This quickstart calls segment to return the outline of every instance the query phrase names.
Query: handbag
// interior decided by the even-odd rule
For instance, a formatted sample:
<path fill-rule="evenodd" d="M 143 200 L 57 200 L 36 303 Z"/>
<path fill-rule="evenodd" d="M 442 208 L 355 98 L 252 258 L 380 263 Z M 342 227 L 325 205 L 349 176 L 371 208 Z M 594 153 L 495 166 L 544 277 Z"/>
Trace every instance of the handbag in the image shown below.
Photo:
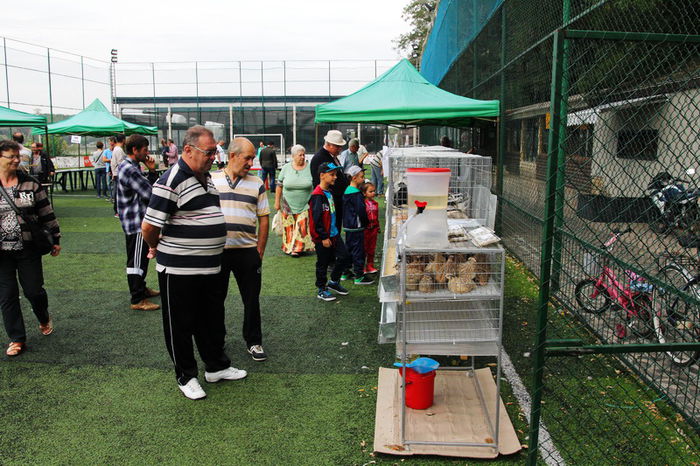
<path fill-rule="evenodd" d="M 31 221 L 24 215 L 4 188 L 0 184 L 0 193 L 5 199 L 15 212 L 16 214 L 20 216 L 27 225 L 30 231 L 32 238 L 32 242 L 35 248 L 41 255 L 45 255 L 49 253 L 53 250 L 54 242 L 54 238 L 50 231 L 45 226 L 41 225 L 37 222 Z"/>

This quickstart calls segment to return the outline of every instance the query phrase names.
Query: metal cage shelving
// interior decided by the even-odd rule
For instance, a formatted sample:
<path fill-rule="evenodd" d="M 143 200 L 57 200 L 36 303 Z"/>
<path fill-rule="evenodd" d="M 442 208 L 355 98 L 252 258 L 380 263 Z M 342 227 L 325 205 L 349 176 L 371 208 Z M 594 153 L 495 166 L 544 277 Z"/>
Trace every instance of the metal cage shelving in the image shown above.
<path fill-rule="evenodd" d="M 467 233 L 470 229 L 488 224 L 494 210 L 491 198 L 491 158 L 469 155 L 441 147 L 417 147 L 392 151 L 384 170 L 388 180 L 384 252 L 379 289 L 382 311 L 379 332 L 379 343 L 395 343 L 397 355 L 405 365 L 412 355 L 472 356 L 471 367 L 461 368 L 475 388 L 484 415 L 491 429 L 493 443 L 479 442 L 440 442 L 406 438 L 405 373 L 402 377 L 401 441 L 404 445 L 421 444 L 498 448 L 500 405 L 500 369 L 505 253 L 500 245 L 477 247 L 469 239 Z M 405 186 L 405 170 L 415 167 L 431 167 L 450 168 L 452 172 L 449 185 L 448 224 L 464 230 L 462 238 L 452 238 L 449 247 L 439 249 L 407 247 L 399 236 L 404 234 L 401 227 L 408 219 L 407 192 Z M 475 374 L 474 356 L 496 357 L 496 405 L 490 412 L 486 406 L 482 389 Z"/>

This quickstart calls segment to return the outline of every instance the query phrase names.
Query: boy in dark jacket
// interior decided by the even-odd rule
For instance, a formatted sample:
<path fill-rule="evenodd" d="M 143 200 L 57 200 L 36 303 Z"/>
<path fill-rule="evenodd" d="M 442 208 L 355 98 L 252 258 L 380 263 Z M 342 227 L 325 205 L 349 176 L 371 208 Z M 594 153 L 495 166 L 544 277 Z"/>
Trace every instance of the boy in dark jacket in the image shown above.
<path fill-rule="evenodd" d="M 317 257 L 316 268 L 316 287 L 318 288 L 317 297 L 325 301 L 332 301 L 337 299 L 329 292 L 329 288 L 340 295 L 348 295 L 348 290 L 341 285 L 339 281 L 343 270 L 349 266 L 350 260 L 345 246 L 339 233 L 334 200 L 330 190 L 337 178 L 340 167 L 332 163 L 321 163 L 318 170 L 320 181 L 319 185 L 313 191 L 309 202 L 311 211 L 310 224 L 310 233 L 315 245 Z M 327 268 L 335 257 L 335 264 L 329 281 L 327 281 Z"/>
<path fill-rule="evenodd" d="M 365 256 L 364 249 L 364 231 L 368 223 L 367 215 L 364 200 L 364 196 L 360 189 L 360 185 L 364 182 L 364 171 L 358 166 L 354 165 L 348 168 L 347 174 L 350 178 L 350 185 L 347 187 L 343 196 L 343 227 L 346 233 L 346 245 L 352 259 L 355 285 L 367 285 L 371 284 L 375 281 L 364 275 Z"/>

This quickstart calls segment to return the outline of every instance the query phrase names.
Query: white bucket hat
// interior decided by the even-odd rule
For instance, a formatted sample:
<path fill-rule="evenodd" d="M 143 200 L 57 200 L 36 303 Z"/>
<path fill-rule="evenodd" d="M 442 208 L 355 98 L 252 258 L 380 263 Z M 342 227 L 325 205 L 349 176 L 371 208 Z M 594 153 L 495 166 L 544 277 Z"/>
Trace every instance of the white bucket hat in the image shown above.
<path fill-rule="evenodd" d="M 324 138 L 325 142 L 339 146 L 343 146 L 347 143 L 343 138 L 342 132 L 338 130 L 329 130 Z"/>

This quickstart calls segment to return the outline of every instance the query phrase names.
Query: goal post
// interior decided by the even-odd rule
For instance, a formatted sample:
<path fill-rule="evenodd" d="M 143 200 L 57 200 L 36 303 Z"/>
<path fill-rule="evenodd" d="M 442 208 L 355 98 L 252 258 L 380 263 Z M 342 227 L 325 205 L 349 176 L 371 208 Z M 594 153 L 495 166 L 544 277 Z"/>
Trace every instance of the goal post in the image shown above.
<path fill-rule="evenodd" d="M 246 137 L 252 142 L 256 149 L 257 150 L 260 139 L 267 145 L 273 137 L 279 148 L 277 152 L 278 164 L 281 160 L 283 164 L 286 160 L 286 148 L 284 135 L 280 133 L 256 133 L 252 134 L 234 134 L 233 137 Z M 259 161 L 256 160 L 256 165 L 259 165 Z"/>

